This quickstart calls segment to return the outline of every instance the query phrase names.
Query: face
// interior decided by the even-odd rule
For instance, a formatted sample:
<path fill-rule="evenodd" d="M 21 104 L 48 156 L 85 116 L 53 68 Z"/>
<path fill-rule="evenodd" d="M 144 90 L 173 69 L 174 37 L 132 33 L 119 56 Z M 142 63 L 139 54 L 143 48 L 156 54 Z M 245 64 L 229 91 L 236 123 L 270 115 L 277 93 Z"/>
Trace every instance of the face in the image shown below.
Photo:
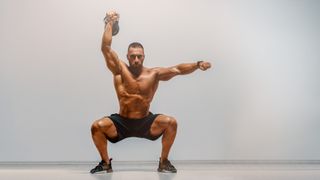
<path fill-rule="evenodd" d="M 128 62 L 129 60 L 129 64 L 132 68 L 133 67 L 137 68 L 142 67 L 145 55 L 144 57 L 144 50 L 141 48 L 131 48 L 133 47 L 129 48 L 127 56 Z"/>

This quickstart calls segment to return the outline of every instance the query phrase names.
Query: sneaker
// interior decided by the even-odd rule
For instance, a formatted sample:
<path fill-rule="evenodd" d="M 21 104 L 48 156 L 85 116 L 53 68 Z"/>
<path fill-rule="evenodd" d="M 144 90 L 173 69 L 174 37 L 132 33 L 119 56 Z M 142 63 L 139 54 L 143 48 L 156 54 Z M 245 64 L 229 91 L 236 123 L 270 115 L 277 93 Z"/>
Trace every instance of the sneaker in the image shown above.
<path fill-rule="evenodd" d="M 103 160 L 94 168 L 89 172 L 92 174 L 93 174 L 97 172 L 106 171 L 108 173 L 109 173 L 113 172 L 111 163 L 112 159 L 110 159 L 110 164 L 108 164 Z"/>
<path fill-rule="evenodd" d="M 159 163 L 158 172 L 168 172 L 175 173 L 177 172 L 176 168 L 172 165 L 170 161 L 166 159 L 161 163 L 161 159 L 160 157 Z"/>

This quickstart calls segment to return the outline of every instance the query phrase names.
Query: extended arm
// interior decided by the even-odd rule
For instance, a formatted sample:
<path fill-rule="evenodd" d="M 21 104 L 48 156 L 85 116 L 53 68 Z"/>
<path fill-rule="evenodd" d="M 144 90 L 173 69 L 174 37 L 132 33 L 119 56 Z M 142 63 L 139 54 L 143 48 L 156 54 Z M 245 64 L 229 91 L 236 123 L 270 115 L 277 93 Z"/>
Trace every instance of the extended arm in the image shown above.
<path fill-rule="evenodd" d="M 178 75 L 184 75 L 189 74 L 193 72 L 198 69 L 200 69 L 204 71 L 211 67 L 211 65 L 209 62 L 199 61 L 195 63 L 185 63 L 177 65 L 172 67 L 164 68 L 156 68 L 158 75 L 159 80 L 165 81 L 169 80 L 175 76 Z"/>
<path fill-rule="evenodd" d="M 105 29 L 103 34 L 101 48 L 103 54 L 105 58 L 106 64 L 107 66 L 114 75 L 120 73 L 121 70 L 120 65 L 120 61 L 116 53 L 111 49 L 112 37 L 112 28 L 113 24 L 117 19 L 118 21 L 118 14 L 115 12 L 109 12 L 111 13 L 107 13 L 107 15 L 109 19 L 106 23 L 105 25 Z"/>

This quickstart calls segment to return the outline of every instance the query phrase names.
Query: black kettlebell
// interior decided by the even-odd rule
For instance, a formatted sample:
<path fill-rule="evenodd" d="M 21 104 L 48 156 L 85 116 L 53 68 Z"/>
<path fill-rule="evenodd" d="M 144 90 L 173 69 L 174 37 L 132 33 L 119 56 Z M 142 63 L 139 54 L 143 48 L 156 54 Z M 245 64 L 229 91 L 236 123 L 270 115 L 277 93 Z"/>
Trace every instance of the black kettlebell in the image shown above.
<path fill-rule="evenodd" d="M 112 35 L 114 36 L 118 34 L 119 30 L 119 21 L 115 21 L 113 24 L 112 29 Z"/>

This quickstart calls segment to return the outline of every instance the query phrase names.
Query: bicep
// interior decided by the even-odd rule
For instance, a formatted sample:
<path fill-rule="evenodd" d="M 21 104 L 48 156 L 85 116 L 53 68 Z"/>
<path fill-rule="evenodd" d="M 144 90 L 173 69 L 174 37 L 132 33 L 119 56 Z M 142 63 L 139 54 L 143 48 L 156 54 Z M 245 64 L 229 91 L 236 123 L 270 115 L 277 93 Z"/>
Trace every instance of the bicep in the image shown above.
<path fill-rule="evenodd" d="M 175 67 L 170 67 L 168 68 L 157 68 L 158 75 L 158 79 L 162 81 L 166 81 L 169 80 L 175 76 L 180 74 L 180 71 Z"/>

